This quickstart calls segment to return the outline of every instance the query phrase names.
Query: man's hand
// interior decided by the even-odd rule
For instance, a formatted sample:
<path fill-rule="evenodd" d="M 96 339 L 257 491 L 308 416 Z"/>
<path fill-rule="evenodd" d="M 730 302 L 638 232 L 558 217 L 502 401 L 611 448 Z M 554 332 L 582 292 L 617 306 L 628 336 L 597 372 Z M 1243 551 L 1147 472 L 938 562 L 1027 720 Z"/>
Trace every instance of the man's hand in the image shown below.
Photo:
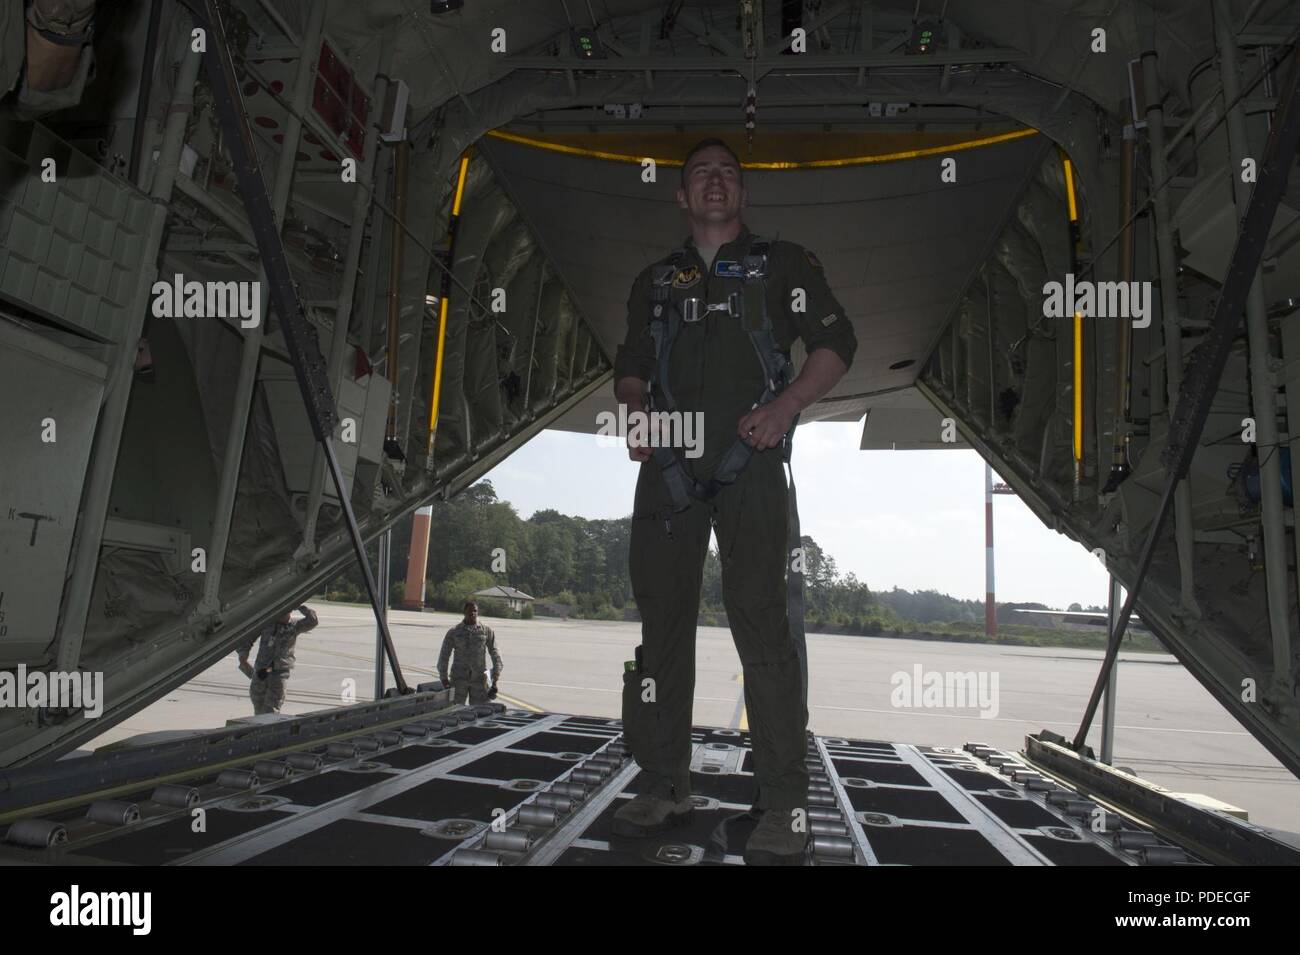
<path fill-rule="evenodd" d="M 444 678 L 440 678 L 442 687 L 445 689 L 450 687 L 451 685 L 448 679 Z"/>
<path fill-rule="evenodd" d="M 498 694 L 498 686 L 496 682 L 493 682 L 490 687 L 487 695 L 489 699 L 495 699 Z"/>
<path fill-rule="evenodd" d="M 645 412 L 645 398 L 647 382 L 639 378 L 625 377 L 616 381 L 615 394 L 619 403 L 627 406 L 629 415 L 635 413 L 640 414 Z M 653 447 L 635 444 L 632 438 L 632 429 L 628 429 L 627 442 L 630 460 L 641 462 L 648 460 L 652 455 Z"/>
<path fill-rule="evenodd" d="M 629 458 L 634 461 L 643 462 L 650 459 L 653 454 L 654 448 L 649 445 L 643 445 L 635 443 L 632 430 L 630 428 L 627 438 L 627 443 L 629 450 Z"/>
<path fill-rule="evenodd" d="M 779 396 L 768 403 L 749 412 L 740 419 L 737 430 L 738 436 L 756 451 L 761 451 L 778 446 L 789 431 L 797 411 L 793 405 Z"/>
<path fill-rule="evenodd" d="M 238 667 L 243 674 L 250 679 L 252 679 L 254 675 L 254 670 L 247 657 L 245 656 L 239 658 Z"/>

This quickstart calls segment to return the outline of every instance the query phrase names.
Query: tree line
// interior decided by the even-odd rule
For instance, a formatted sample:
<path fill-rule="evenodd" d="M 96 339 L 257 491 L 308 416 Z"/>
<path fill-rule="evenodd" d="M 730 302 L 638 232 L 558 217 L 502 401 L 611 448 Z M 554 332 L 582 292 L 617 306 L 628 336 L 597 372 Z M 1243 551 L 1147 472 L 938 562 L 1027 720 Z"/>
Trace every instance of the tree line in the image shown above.
<path fill-rule="evenodd" d="M 524 520 L 510 503 L 500 499 L 490 481 L 480 481 L 451 500 L 433 503 L 424 603 L 439 610 L 458 611 L 471 593 L 499 584 L 514 587 L 572 616 L 600 619 L 623 619 L 635 610 L 628 570 L 631 519 L 586 519 L 543 509 Z M 807 534 L 803 538 L 806 618 L 809 629 L 830 628 L 852 633 L 915 632 L 949 625 L 962 629 L 984 624 L 984 601 L 959 599 L 933 590 L 910 591 L 896 588 L 874 592 L 852 573 L 840 574 L 835 559 Z M 703 567 L 701 622 L 724 623 L 721 566 L 716 550 L 711 547 Z M 394 526 L 390 598 L 393 605 L 401 601 L 412 523 L 409 517 Z M 361 601 L 367 599 L 359 571 L 353 566 L 327 585 L 326 594 L 330 599 Z M 1007 604 L 997 607 L 1002 621 L 1016 608 L 1048 609 L 1040 604 Z M 499 608 L 483 607 L 484 612 L 511 615 Z M 371 544 L 371 562 L 377 560 L 376 546 Z"/>

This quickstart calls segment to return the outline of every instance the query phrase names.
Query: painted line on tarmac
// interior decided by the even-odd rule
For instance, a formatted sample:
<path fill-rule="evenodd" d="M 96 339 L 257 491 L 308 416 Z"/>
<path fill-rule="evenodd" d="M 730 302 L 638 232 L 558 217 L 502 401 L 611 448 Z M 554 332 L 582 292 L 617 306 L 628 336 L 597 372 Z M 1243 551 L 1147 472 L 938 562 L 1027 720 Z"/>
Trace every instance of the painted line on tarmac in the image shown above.
<path fill-rule="evenodd" d="M 497 698 L 520 708 L 536 713 L 546 712 L 544 710 L 531 704 L 525 702 L 506 695 L 498 691 Z"/>
<path fill-rule="evenodd" d="M 733 729 L 738 729 L 744 731 L 749 729 L 744 697 L 743 682 L 743 673 L 737 673 L 733 681 L 743 685 L 736 700 L 735 708 L 729 726 Z"/>
<path fill-rule="evenodd" d="M 819 704 L 810 704 L 810 709 L 818 709 L 835 711 L 878 714 L 911 718 L 916 717 L 924 718 L 953 719 L 994 723 L 1011 723 L 1037 726 L 1046 728 L 1052 725 L 1072 727 L 1077 727 L 1077 723 L 1054 720 L 1030 720 L 998 717 L 992 718 L 981 718 L 976 711 L 972 715 L 925 712 L 912 708 L 899 708 L 881 709 L 844 707 Z M 1246 737 L 1251 734 L 1244 732 L 1162 727 L 1147 725 L 1131 725 L 1117 724 L 1116 729 L 1163 732 L 1196 735 L 1236 736 Z"/>

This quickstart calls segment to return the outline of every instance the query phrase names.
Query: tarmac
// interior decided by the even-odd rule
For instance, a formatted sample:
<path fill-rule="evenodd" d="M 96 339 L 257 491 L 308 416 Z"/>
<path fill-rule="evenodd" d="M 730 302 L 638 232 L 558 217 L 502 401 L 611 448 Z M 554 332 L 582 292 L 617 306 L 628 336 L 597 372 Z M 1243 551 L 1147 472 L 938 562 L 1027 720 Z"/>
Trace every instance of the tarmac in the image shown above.
<path fill-rule="evenodd" d="M 969 741 L 1020 751 L 1026 735 L 1045 728 L 1073 737 L 1103 656 L 1100 651 L 934 642 L 892 638 L 810 634 L 808 640 L 810 683 L 810 728 L 822 736 L 958 747 Z M 1247 811 L 1251 822 L 1300 833 L 1300 781 L 1276 760 L 1169 655 L 1122 652 L 1118 670 L 1114 763 L 1175 792 L 1203 794 Z M 493 628 L 504 664 L 499 700 L 527 710 L 619 718 L 622 668 L 640 639 L 639 623 L 547 618 L 516 620 L 484 617 L 483 622 Z M 314 601 L 321 625 L 299 639 L 283 713 L 300 714 L 374 697 L 375 625 L 369 607 Z M 95 739 L 90 749 L 144 733 L 225 726 L 228 720 L 251 715 L 248 686 L 232 655 Z M 719 727 L 748 728 L 740 663 L 727 628 L 701 627 L 698 631 L 694 723 Z M 447 613 L 390 611 L 390 630 L 409 685 L 435 680 L 437 658 L 445 632 L 460 619 Z M 1100 711 L 1088 741 L 1100 753 Z"/>

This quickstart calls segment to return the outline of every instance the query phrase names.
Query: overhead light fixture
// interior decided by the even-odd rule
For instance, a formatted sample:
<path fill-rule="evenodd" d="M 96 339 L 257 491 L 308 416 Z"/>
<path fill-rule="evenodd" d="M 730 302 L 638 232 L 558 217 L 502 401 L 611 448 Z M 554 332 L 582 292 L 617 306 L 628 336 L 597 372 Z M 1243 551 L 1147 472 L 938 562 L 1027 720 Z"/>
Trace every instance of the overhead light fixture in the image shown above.
<path fill-rule="evenodd" d="M 570 33 L 574 55 L 578 58 L 585 60 L 604 59 L 606 54 L 594 27 L 574 27 Z"/>
<path fill-rule="evenodd" d="M 606 103 L 603 108 L 606 115 L 619 119 L 637 119 L 641 118 L 642 112 L 642 104 L 638 103 L 625 104 L 617 103 Z"/>
<path fill-rule="evenodd" d="M 914 54 L 931 54 L 943 38 L 943 30 L 941 21 L 923 19 L 914 22 L 912 33 L 907 46 L 907 52 Z"/>
<path fill-rule="evenodd" d="M 462 8 L 464 4 L 464 0 L 431 0 L 430 10 L 432 14 L 436 15 L 450 12 Z"/>

